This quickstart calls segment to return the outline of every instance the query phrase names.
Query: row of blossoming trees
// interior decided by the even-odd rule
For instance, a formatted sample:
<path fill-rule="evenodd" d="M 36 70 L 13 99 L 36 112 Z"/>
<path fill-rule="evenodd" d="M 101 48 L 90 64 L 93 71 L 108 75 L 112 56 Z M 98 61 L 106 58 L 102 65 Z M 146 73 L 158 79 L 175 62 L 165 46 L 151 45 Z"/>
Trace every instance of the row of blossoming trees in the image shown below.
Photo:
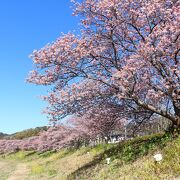
<path fill-rule="evenodd" d="M 99 134 L 107 136 L 109 131 L 120 128 L 123 124 L 133 121 L 137 123 L 150 120 L 154 116 L 160 116 L 169 120 L 174 127 L 180 127 L 180 70 L 179 47 L 180 27 L 179 0 L 89 0 L 77 1 L 73 0 L 74 8 L 74 15 L 81 17 L 81 34 L 77 35 L 70 33 L 64 34 L 55 41 L 39 50 L 35 50 L 31 56 L 34 62 L 35 68 L 29 75 L 28 81 L 35 84 L 53 86 L 52 92 L 44 98 L 50 104 L 45 111 L 48 115 L 50 120 L 55 124 L 68 115 L 73 118 L 69 121 L 70 127 L 63 127 L 69 129 L 64 134 L 69 134 L 68 138 L 63 140 L 63 135 L 55 131 L 58 138 L 57 144 L 64 141 L 65 143 L 72 136 L 76 137 L 91 138 L 95 137 Z M 46 134 L 47 138 L 51 139 L 51 132 Z M 53 146 L 54 138 L 49 142 L 53 142 L 48 146 Z"/>

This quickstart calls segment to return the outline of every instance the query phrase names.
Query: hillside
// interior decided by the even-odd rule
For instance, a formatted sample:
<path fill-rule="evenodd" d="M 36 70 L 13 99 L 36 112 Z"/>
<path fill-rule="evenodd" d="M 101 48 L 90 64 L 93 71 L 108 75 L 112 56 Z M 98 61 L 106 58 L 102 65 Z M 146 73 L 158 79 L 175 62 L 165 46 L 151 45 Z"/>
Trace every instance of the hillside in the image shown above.
<path fill-rule="evenodd" d="M 0 139 L 2 139 L 8 136 L 9 135 L 1 132 L 0 133 Z"/>
<path fill-rule="evenodd" d="M 83 147 L 78 150 L 68 150 L 64 149 L 59 152 L 47 152 L 40 154 L 33 152 L 19 152 L 1 157 L 0 162 L 0 177 L 5 180 L 12 177 L 16 179 L 22 179 L 45 180 L 52 179 L 56 180 L 71 179 L 76 179 L 101 180 L 106 179 L 110 180 L 119 179 L 125 179 L 129 180 L 134 179 L 180 179 L 180 137 L 173 138 L 169 135 L 158 134 L 160 135 L 156 135 L 136 138 L 133 140 L 125 141 L 118 144 L 112 144 L 100 145 L 93 148 L 87 147 Z M 163 159 L 161 163 L 155 163 L 153 157 L 154 153 L 160 153 L 163 155 Z M 106 164 L 106 157 L 111 158 L 109 166 Z"/>
<path fill-rule="evenodd" d="M 36 136 L 41 132 L 45 130 L 47 130 L 47 126 L 42 126 L 44 127 L 40 127 L 32 128 L 21 131 L 11 134 L 8 134 L 0 133 L 0 139 L 22 139 L 34 136 Z"/>
<path fill-rule="evenodd" d="M 42 126 L 44 127 L 40 127 L 32 128 L 18 132 L 15 133 L 11 135 L 11 139 L 21 139 L 30 137 L 35 136 L 36 136 L 41 132 L 48 129 L 47 128 L 46 126 Z"/>

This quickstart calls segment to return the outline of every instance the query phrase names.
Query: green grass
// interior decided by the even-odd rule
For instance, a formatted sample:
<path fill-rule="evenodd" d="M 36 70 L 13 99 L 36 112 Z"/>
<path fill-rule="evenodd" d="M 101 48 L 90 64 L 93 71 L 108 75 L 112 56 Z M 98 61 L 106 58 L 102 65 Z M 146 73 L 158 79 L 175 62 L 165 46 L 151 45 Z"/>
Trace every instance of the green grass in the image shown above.
<path fill-rule="evenodd" d="M 8 155 L 4 158 L 0 158 L 0 162 L 4 162 L 6 165 L 6 171 L 1 172 L 1 165 L 0 168 L 0 177 L 4 177 L 4 180 L 8 177 L 8 172 L 10 175 L 8 163 L 11 165 L 11 169 L 14 169 L 18 163 L 25 163 L 29 169 L 29 173 L 27 179 L 41 180 L 56 179 L 62 179 L 94 180 L 98 180 L 109 179 L 107 180 L 121 179 L 134 180 L 139 179 L 143 180 L 147 179 L 151 180 L 158 179 L 180 179 L 180 137 L 172 138 L 172 136 L 168 134 L 158 134 L 144 137 L 139 137 L 132 140 L 122 142 L 118 144 L 103 144 L 92 148 L 90 147 L 84 147 L 77 150 L 70 150 L 65 149 L 58 152 L 54 152 L 48 151 L 40 154 L 33 152 L 25 152 L 21 151 L 13 154 Z M 154 162 L 153 155 L 160 152 L 163 156 L 163 161 L 159 164 Z M 109 166 L 107 165 L 106 160 L 107 156 L 111 158 Z"/>
<path fill-rule="evenodd" d="M 106 150 L 98 156 L 96 158 L 94 161 L 79 169 L 68 177 L 72 179 L 78 178 L 81 179 L 91 179 L 95 180 L 108 179 L 170 179 L 175 178 L 180 176 L 180 140 L 179 136 L 176 140 L 173 140 L 171 136 L 167 134 L 165 135 L 160 134 L 158 135 L 149 136 L 137 138 L 133 140 L 125 142 Z M 154 162 L 153 156 L 156 152 L 163 153 L 163 160 L 159 165 Z M 112 159 L 110 165 L 107 165 L 105 160 L 108 156 Z"/>

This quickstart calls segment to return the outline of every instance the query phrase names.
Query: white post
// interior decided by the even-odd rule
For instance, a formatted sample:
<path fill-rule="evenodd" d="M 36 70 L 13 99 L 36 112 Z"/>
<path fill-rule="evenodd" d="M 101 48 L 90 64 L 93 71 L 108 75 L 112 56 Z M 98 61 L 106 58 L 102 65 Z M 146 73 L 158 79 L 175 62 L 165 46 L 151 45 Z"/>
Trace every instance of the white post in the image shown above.
<path fill-rule="evenodd" d="M 106 158 L 107 163 L 109 166 L 110 162 L 110 158 Z"/>

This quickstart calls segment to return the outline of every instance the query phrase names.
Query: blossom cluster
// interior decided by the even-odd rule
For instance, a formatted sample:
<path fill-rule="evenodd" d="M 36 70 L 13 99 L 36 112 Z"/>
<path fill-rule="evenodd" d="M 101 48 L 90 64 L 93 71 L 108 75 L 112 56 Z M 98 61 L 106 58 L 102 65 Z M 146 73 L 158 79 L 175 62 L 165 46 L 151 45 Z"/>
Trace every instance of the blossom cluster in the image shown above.
<path fill-rule="evenodd" d="M 74 6 L 74 15 L 80 16 L 81 20 L 81 34 L 77 36 L 71 33 L 63 35 L 54 42 L 39 50 L 35 50 L 31 56 L 34 63 L 35 67 L 28 78 L 29 82 L 42 85 L 51 85 L 54 87 L 52 92 L 44 98 L 50 104 L 45 111 L 48 115 L 51 121 L 56 122 L 69 115 L 77 116 L 75 124 L 79 124 L 79 120 L 83 118 L 82 124 L 88 124 L 87 127 L 95 127 L 99 130 L 102 124 L 114 124 L 115 121 L 122 125 L 121 119 L 125 118 L 131 121 L 138 118 L 143 119 L 147 117 L 152 113 L 167 118 L 176 126 L 180 126 L 180 95 L 178 94 L 180 87 L 180 56 L 179 39 L 180 35 L 179 10 L 180 2 L 177 0 L 113 0 L 89 0 L 77 1 L 73 0 Z M 87 134 L 90 133 L 89 129 L 94 128 L 84 128 Z M 97 108 L 98 112 L 94 112 Z"/>
<path fill-rule="evenodd" d="M 11 153 L 19 151 L 19 150 L 43 152 L 46 151 L 51 150 L 55 151 L 68 146 L 72 146 L 72 143 L 76 140 L 74 139 L 80 138 L 80 134 L 77 138 L 77 133 L 73 132 L 76 130 L 68 128 L 64 126 L 57 126 L 55 127 L 51 127 L 46 131 L 41 132 L 39 135 L 40 136 L 36 136 L 19 140 L 0 140 L 0 154 Z"/>

